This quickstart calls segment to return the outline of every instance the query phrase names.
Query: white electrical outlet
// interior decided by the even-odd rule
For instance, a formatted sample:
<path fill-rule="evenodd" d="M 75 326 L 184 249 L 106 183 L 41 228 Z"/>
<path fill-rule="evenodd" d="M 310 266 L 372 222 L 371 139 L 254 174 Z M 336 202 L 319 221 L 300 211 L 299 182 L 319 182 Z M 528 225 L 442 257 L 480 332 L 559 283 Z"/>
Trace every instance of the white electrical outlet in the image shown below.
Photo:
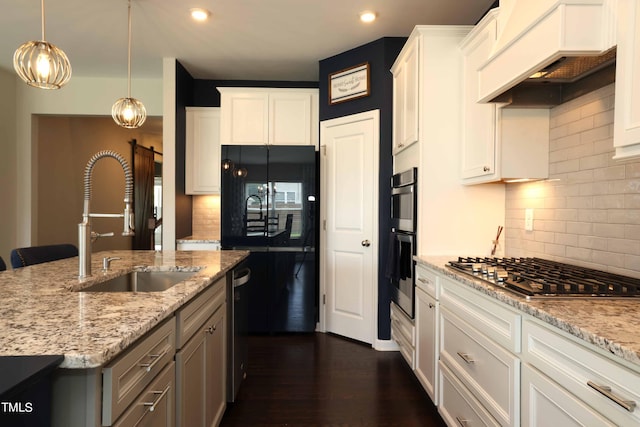
<path fill-rule="evenodd" d="M 533 231 L 533 209 L 529 208 L 528 207 L 525 211 L 525 231 Z"/>

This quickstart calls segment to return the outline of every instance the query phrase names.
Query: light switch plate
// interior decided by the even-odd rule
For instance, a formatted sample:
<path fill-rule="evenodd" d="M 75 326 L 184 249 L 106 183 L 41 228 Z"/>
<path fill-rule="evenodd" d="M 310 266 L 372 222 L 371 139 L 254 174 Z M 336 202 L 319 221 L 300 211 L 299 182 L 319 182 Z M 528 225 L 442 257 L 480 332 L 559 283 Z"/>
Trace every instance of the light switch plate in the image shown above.
<path fill-rule="evenodd" d="M 528 207 L 525 211 L 525 231 L 533 231 L 533 209 L 529 208 Z"/>

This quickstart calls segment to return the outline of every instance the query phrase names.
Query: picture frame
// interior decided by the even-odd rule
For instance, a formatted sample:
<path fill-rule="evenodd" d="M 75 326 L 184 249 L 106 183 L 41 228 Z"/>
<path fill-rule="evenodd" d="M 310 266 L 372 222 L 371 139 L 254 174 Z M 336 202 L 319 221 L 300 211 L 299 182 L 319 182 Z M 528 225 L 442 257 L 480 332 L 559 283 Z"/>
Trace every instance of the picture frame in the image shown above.
<path fill-rule="evenodd" d="M 365 97 L 370 95 L 370 64 L 366 62 L 329 74 L 328 78 L 329 94 L 329 105 L 332 105 L 360 98 Z"/>

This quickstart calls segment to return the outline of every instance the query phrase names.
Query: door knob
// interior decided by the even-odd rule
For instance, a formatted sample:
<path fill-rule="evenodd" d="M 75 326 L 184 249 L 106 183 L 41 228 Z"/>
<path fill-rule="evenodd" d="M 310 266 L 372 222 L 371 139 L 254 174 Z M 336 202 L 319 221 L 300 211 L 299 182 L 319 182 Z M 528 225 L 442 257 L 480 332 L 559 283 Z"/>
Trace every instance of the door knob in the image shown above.
<path fill-rule="evenodd" d="M 361 243 L 361 245 L 365 247 L 369 247 L 370 245 L 370 241 L 368 240 L 363 240 Z"/>

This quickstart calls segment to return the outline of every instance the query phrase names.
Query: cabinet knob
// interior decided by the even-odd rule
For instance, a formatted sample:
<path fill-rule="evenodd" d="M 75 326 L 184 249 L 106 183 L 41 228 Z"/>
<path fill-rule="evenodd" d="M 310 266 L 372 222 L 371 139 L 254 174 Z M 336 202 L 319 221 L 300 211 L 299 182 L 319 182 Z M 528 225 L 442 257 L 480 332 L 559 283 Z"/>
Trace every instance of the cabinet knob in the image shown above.
<path fill-rule="evenodd" d="M 362 246 L 365 247 L 369 247 L 370 245 L 370 241 L 368 240 L 363 240 L 361 243 Z"/>
<path fill-rule="evenodd" d="M 428 304 L 429 308 L 433 309 L 435 306 L 433 303 L 430 303 Z"/>
<path fill-rule="evenodd" d="M 483 169 L 484 172 L 489 172 L 491 170 L 490 167 L 486 166 L 484 166 Z"/>

